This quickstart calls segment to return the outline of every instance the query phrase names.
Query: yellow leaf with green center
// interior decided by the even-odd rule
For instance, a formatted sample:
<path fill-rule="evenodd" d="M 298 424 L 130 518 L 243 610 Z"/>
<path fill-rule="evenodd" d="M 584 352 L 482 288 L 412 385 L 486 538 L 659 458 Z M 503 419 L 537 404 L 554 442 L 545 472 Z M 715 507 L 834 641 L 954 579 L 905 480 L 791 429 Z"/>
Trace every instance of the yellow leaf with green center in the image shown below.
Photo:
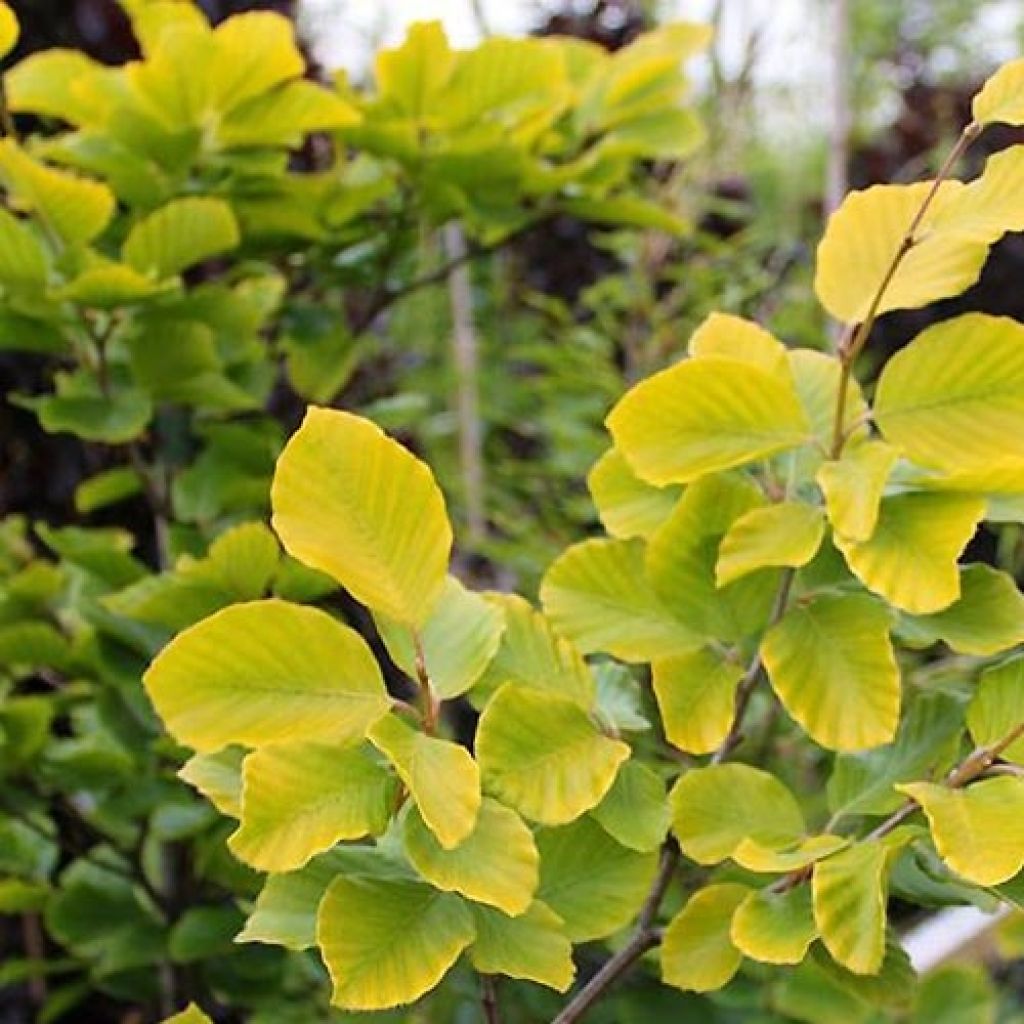
<path fill-rule="evenodd" d="M 722 538 L 738 518 L 766 503 L 753 483 L 738 476 L 711 476 L 696 482 L 688 488 L 670 517 L 650 539 L 646 554 L 647 575 L 655 592 L 680 621 L 698 636 L 733 642 L 758 631 L 767 623 L 777 593 L 778 569 L 766 569 L 719 588 L 714 577 Z"/>
<path fill-rule="evenodd" d="M 936 223 L 936 230 L 953 232 L 959 237 L 992 244 L 1006 233 L 1024 231 L 1024 205 L 1019 188 L 1019 182 L 1024 170 L 1024 153 L 1017 145 L 988 157 L 981 176 L 967 184 L 943 210 Z"/>
<path fill-rule="evenodd" d="M 606 420 L 616 445 L 639 477 L 655 485 L 689 482 L 705 475 L 751 462 L 805 443 L 810 437 L 810 426 L 792 385 L 754 366 L 736 360 L 710 356 L 686 360 L 637 384 L 619 401 Z"/>
<path fill-rule="evenodd" d="M 733 719 L 736 687 L 744 674 L 744 668 L 736 662 L 728 660 L 715 648 L 707 647 L 671 658 L 660 658 L 652 663 L 652 682 L 666 737 L 676 747 L 691 754 L 707 754 L 717 749 L 727 736 Z"/>
<path fill-rule="evenodd" d="M 209 800 L 221 813 L 238 819 L 241 813 L 242 765 L 245 752 L 239 747 L 230 747 L 212 754 L 197 754 L 191 757 L 178 772 L 178 776 Z"/>
<path fill-rule="evenodd" d="M 821 508 L 795 501 L 781 503 L 751 510 L 734 521 L 722 540 L 716 565 L 716 582 L 720 588 L 759 569 L 770 567 L 801 567 L 811 561 L 819 548 L 824 535 L 824 517 Z"/>
<path fill-rule="evenodd" d="M 240 242 L 239 229 L 231 207 L 221 200 L 207 197 L 190 197 L 172 201 L 135 223 L 129 231 L 122 249 L 122 256 L 128 266 L 143 274 L 159 279 L 175 276 L 193 265 L 235 248 Z"/>
<path fill-rule="evenodd" d="M 541 858 L 541 877 L 538 897 L 562 919 L 565 933 L 573 943 L 584 942 L 607 937 L 635 919 L 647 895 L 657 870 L 658 858 L 654 852 L 641 853 L 621 845 L 588 815 L 565 826 L 538 830 L 536 838 Z"/>
<path fill-rule="evenodd" d="M 982 673 L 967 710 L 967 726 L 977 746 L 991 746 L 999 743 L 1024 722 L 1024 656 L 1017 656 L 988 669 Z M 1001 757 L 1024 765 L 1024 737 L 1005 748 Z"/>
<path fill-rule="evenodd" d="M 475 746 L 486 790 L 531 820 L 550 825 L 565 824 L 597 805 L 611 788 L 621 763 L 629 757 L 629 745 L 603 735 L 584 710 L 573 700 L 506 683 L 485 707 L 478 725 Z"/>
<path fill-rule="evenodd" d="M 853 751 L 870 748 L 891 741 L 898 725 L 900 704 L 900 675 L 889 634 L 889 612 L 876 600 L 864 594 L 825 594 L 795 605 L 765 635 L 760 652 L 771 684 L 788 712 L 814 740 L 831 750 Z"/>
<path fill-rule="evenodd" d="M 957 653 L 986 657 L 1005 651 L 1024 641 L 1024 599 L 1012 577 L 989 566 L 978 564 L 960 568 L 960 597 L 948 607 L 931 615 L 911 618 L 905 616 L 901 622 L 901 635 L 910 642 L 926 644 L 941 640 Z"/>
<path fill-rule="evenodd" d="M 928 328 L 889 360 L 880 377 L 876 392 L 874 418 L 885 439 L 917 464 L 949 473 L 985 470 L 1013 459 L 1019 464 L 1022 453 L 1019 438 L 1024 430 L 1024 326 L 1008 318 L 970 313 Z"/>
<path fill-rule="evenodd" d="M 661 947 L 662 976 L 665 983 L 687 991 L 708 992 L 722 988 L 735 976 L 742 960 L 742 954 L 730 938 L 731 921 L 736 910 L 751 892 L 746 886 L 733 883 L 709 885 L 696 892 L 666 928 Z"/>
<path fill-rule="evenodd" d="M 561 918 L 541 901 L 534 901 L 524 913 L 512 918 L 498 910 L 476 904 L 471 906 L 477 936 L 469 952 L 470 960 L 475 970 L 483 974 L 500 974 L 545 985 L 560 992 L 568 991 L 575 973 L 571 943 L 564 933 Z"/>
<path fill-rule="evenodd" d="M 978 885 L 989 886 L 1000 884 L 1016 876 L 1024 866 L 1024 779 L 1006 776 L 981 780 L 964 789 L 953 789 L 930 783 L 911 783 L 895 787 L 921 805 L 930 825 L 932 837 L 939 855 L 952 870 L 965 879 Z"/>
<path fill-rule="evenodd" d="M 0 3 L 0 58 L 6 57 L 14 48 L 18 41 L 20 33 L 20 28 L 17 17 L 7 3 Z"/>
<path fill-rule="evenodd" d="M 758 873 L 776 873 L 781 874 L 799 870 L 835 853 L 849 844 L 849 840 L 837 835 L 823 834 L 801 839 L 795 843 L 780 848 L 767 845 L 751 838 L 745 838 L 734 849 L 732 857 L 740 866 Z"/>
<path fill-rule="evenodd" d="M 178 741 L 201 752 L 212 752 L 234 743 L 252 747 L 294 740 L 318 740 L 341 743 L 364 736 L 368 726 L 387 710 L 389 701 L 378 666 L 364 640 L 356 633 L 324 612 L 275 599 L 230 606 L 180 633 L 161 652 L 144 675 L 144 685 L 166 727 Z"/>
<path fill-rule="evenodd" d="M 635 474 L 622 454 L 616 448 L 611 448 L 594 464 L 587 477 L 587 485 L 602 523 L 611 536 L 621 539 L 649 536 L 670 514 L 681 492 L 679 485 L 657 487 L 642 480 Z"/>
<path fill-rule="evenodd" d="M 333 983 L 332 1004 L 347 1011 L 375 1011 L 411 1003 L 435 987 L 475 937 L 473 917 L 466 903 L 458 896 L 440 892 L 423 883 L 394 879 L 348 878 L 343 876 L 334 880 L 320 904 L 317 927 L 317 942 Z"/>
<path fill-rule="evenodd" d="M 477 763 L 466 749 L 454 743 L 424 734 L 406 724 L 394 714 L 379 718 L 368 731 L 368 738 L 390 760 L 417 807 L 425 823 L 445 850 L 452 850 L 469 837 L 476 825 L 481 804 L 480 772 Z"/>
<path fill-rule="evenodd" d="M 816 475 L 816 480 L 824 495 L 829 520 L 836 534 L 855 542 L 867 541 L 875 531 L 882 497 L 889 475 L 898 458 L 898 450 L 882 441 L 869 441 L 845 451 L 841 459 L 823 463 Z"/>
<path fill-rule="evenodd" d="M 760 325 L 737 316 L 713 312 L 699 325 L 691 337 L 688 346 L 689 353 L 693 358 L 714 357 L 733 359 L 755 366 L 763 371 L 786 380 L 789 375 L 785 346 Z"/>
<path fill-rule="evenodd" d="M 611 789 L 593 811 L 592 815 L 610 835 L 623 845 L 640 852 L 650 852 L 658 849 L 664 839 L 669 826 L 670 814 L 667 802 L 664 782 L 656 773 L 639 761 L 629 760 L 622 765 Z"/>
<path fill-rule="evenodd" d="M 321 743 L 285 743 L 263 748 L 247 755 L 243 767 L 243 786 L 240 828 L 227 840 L 231 850 L 240 860 L 264 872 L 288 872 L 303 867 L 311 858 L 342 842 L 385 832 L 397 794 L 397 783 L 364 745 L 342 747 Z"/>
<path fill-rule="evenodd" d="M 432 691 L 445 701 L 463 694 L 477 682 L 497 653 L 505 627 L 505 617 L 502 607 L 469 590 L 453 577 L 449 576 L 436 606 L 418 634 Z M 417 679 L 416 656 L 413 630 L 378 613 L 375 623 L 392 659 L 412 679 Z"/>
<path fill-rule="evenodd" d="M 865 319 L 909 228 L 932 189 L 933 182 L 925 181 L 906 185 L 878 185 L 848 194 L 839 208 L 831 216 L 818 248 L 814 289 L 820 301 L 831 315 L 845 324 L 857 324 Z M 977 280 L 988 253 L 987 243 L 972 242 L 948 233 L 930 231 L 944 209 L 965 187 L 960 181 L 945 181 L 939 186 L 916 235 L 916 244 L 906 253 L 877 306 L 878 315 L 897 309 L 917 308 L 943 298 L 958 295 Z"/>
<path fill-rule="evenodd" d="M 670 794 L 674 832 L 684 853 L 698 864 L 712 865 L 729 858 L 744 839 L 752 839 L 769 846 L 781 848 L 791 845 L 803 835 L 805 828 L 802 812 L 791 792 L 773 774 L 744 764 L 722 764 L 693 769 L 681 775 Z"/>
<path fill-rule="evenodd" d="M 951 605 L 960 595 L 960 576 L 957 560 L 974 534 L 985 511 L 985 501 L 977 496 L 920 492 L 896 495 L 882 499 L 875 531 L 868 541 L 855 542 L 836 534 L 835 541 L 851 570 L 868 589 L 882 596 L 895 607 L 915 615 L 937 612 Z"/>
<path fill-rule="evenodd" d="M 443 591 L 452 540 L 444 499 L 428 467 L 366 419 L 343 412 L 312 407 L 278 459 L 271 494 L 274 528 L 289 554 L 305 564 L 330 575 L 375 612 L 417 629 L 427 621 Z"/>
<path fill-rule="evenodd" d="M 881 968 L 885 953 L 886 905 L 886 879 L 891 849 L 880 840 L 866 840 L 817 863 L 812 878 L 814 918 L 824 945 L 837 962 L 855 974 L 876 974 Z"/>
<path fill-rule="evenodd" d="M 974 118 L 979 124 L 986 125 L 999 122 L 1014 125 L 1024 124 L 1024 57 L 1004 64 L 986 81 L 982 89 L 974 98 L 972 104 L 972 111 Z"/>
<path fill-rule="evenodd" d="M 473 830 L 454 850 L 442 847 L 416 810 L 412 808 L 404 821 L 403 838 L 405 852 L 416 871 L 438 889 L 459 893 L 476 902 L 496 907 L 513 917 L 525 912 L 532 902 L 539 881 L 539 855 L 531 832 L 515 812 L 493 800 L 484 798 Z"/>
<path fill-rule="evenodd" d="M 545 612 L 557 631 L 573 640 L 583 653 L 606 652 L 624 661 L 644 663 L 657 656 L 691 649 L 700 644 L 700 639 L 678 620 L 654 591 L 645 573 L 643 541 L 593 539 L 569 547 L 548 569 L 541 586 L 541 597 Z"/>
<path fill-rule="evenodd" d="M 802 962 L 810 945 L 818 935 L 813 913 L 811 894 L 808 885 L 797 885 L 782 893 L 774 893 L 767 889 L 749 893 L 738 907 L 731 920 L 730 938 L 734 946 L 743 954 L 760 962 L 781 965 L 794 965 Z"/>

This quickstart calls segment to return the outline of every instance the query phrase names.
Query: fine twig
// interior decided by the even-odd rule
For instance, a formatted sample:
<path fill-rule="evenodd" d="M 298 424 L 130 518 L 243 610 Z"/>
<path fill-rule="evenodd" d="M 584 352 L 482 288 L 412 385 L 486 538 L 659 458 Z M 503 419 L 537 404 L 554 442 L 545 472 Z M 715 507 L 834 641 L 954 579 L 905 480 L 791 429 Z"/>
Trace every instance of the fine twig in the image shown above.
<path fill-rule="evenodd" d="M 480 978 L 481 982 L 481 1003 L 487 1024 L 502 1024 L 502 1018 L 497 993 L 497 988 L 495 976 L 491 974 L 482 974 Z"/>

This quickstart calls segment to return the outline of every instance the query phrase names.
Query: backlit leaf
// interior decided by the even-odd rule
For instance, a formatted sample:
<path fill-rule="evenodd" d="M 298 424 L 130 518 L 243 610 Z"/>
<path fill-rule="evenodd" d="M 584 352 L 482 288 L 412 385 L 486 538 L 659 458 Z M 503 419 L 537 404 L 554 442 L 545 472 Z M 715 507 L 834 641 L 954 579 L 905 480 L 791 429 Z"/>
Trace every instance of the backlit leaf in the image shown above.
<path fill-rule="evenodd" d="M 980 746 L 989 746 L 999 743 L 1024 721 L 1024 656 L 1018 656 L 990 668 L 982 673 L 973 696 L 967 710 L 967 725 L 976 744 Z M 1024 737 L 1011 745 L 1002 753 L 1003 758 L 1024 764 Z"/>
<path fill-rule="evenodd" d="M 194 788 L 213 804 L 221 813 L 238 819 L 241 815 L 242 765 L 244 751 L 236 747 L 230 747 L 215 753 L 193 755 L 178 772 L 178 776 Z"/>
<path fill-rule="evenodd" d="M 855 542 L 863 542 L 870 538 L 876 527 L 879 509 L 886 483 L 899 454 L 895 448 L 881 441 L 869 441 L 846 450 L 841 459 L 823 463 L 815 478 L 824 493 L 828 518 L 836 534 Z"/>
<path fill-rule="evenodd" d="M 206 753 L 233 743 L 251 746 L 301 739 L 340 742 L 360 737 L 386 709 L 388 700 L 379 669 L 362 637 L 321 611 L 273 599 L 231 606 L 179 634 L 156 658 L 144 676 L 146 689 L 169 732 L 180 742 Z"/>
<path fill-rule="evenodd" d="M 824 535 L 824 519 L 821 509 L 800 502 L 788 501 L 749 511 L 734 521 L 722 540 L 716 565 L 716 582 L 720 588 L 758 569 L 773 566 L 799 567 L 807 564 L 816 554 Z"/>
<path fill-rule="evenodd" d="M 747 897 L 750 891 L 746 886 L 733 883 L 709 885 L 693 894 L 680 912 L 666 928 L 661 948 L 662 976 L 665 983 L 684 990 L 700 992 L 714 991 L 727 985 L 739 968 L 743 956 L 730 939 L 731 920 L 737 908 Z"/>
<path fill-rule="evenodd" d="M 767 889 L 749 893 L 738 907 L 731 921 L 730 938 L 734 946 L 746 956 L 764 963 L 789 965 L 798 964 L 803 960 L 808 948 L 818 934 L 813 914 L 810 888 L 805 885 L 798 885 L 783 893 L 776 894 Z"/>
<path fill-rule="evenodd" d="M 611 447 L 591 469 L 587 478 L 588 487 L 602 523 L 609 534 L 620 539 L 649 536 L 670 514 L 681 492 L 679 486 L 656 487 L 640 479 L 617 449 Z"/>
<path fill-rule="evenodd" d="M 190 197 L 172 201 L 133 225 L 124 243 L 122 254 L 126 263 L 141 273 L 158 279 L 177 275 L 189 267 L 235 248 L 240 240 L 238 226 L 229 205 L 221 200 L 207 197 Z"/>
<path fill-rule="evenodd" d="M 371 422 L 348 413 L 312 407 L 278 459 L 271 495 L 274 527 L 289 553 L 300 561 L 335 578 L 358 599 L 377 612 L 417 629 L 425 623 L 443 590 L 452 539 L 443 497 L 427 467 Z"/>
<path fill-rule="evenodd" d="M 1015 125 L 1024 124 L 1024 57 L 1004 64 L 986 82 L 982 89 L 974 98 L 972 104 L 972 112 L 975 120 L 983 125 L 999 122 Z"/>
<path fill-rule="evenodd" d="M 688 349 L 691 356 L 697 358 L 710 356 L 732 359 L 747 363 L 784 380 L 789 377 L 785 346 L 766 330 L 757 324 L 736 316 L 712 312 L 698 327 L 690 339 Z"/>

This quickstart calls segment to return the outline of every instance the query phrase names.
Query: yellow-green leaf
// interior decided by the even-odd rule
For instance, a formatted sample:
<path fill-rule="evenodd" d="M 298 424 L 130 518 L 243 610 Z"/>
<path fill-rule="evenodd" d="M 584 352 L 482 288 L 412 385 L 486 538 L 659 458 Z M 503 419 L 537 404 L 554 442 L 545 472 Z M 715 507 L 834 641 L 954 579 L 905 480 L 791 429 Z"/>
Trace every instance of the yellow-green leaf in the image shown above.
<path fill-rule="evenodd" d="M 297 148 L 307 133 L 317 131 L 335 131 L 356 125 L 362 120 L 357 110 L 335 93 L 313 82 L 301 80 L 289 83 L 269 93 L 253 98 L 235 109 L 218 127 L 218 139 L 226 147 L 264 147 L 275 144 Z"/>
<path fill-rule="evenodd" d="M 856 751 L 886 743 L 893 738 L 899 719 L 900 697 L 900 676 L 889 635 L 890 624 L 888 612 L 880 603 L 864 594 L 825 594 L 793 606 L 765 636 L 762 646 L 762 657 L 772 685 L 789 714 L 819 743 L 831 750 Z"/>
<path fill-rule="evenodd" d="M 228 845 L 238 858 L 261 871 L 284 872 L 300 869 L 313 857 L 344 841 L 382 834 L 387 827 L 396 795 L 396 782 L 363 745 L 343 747 L 322 743 L 286 743 L 251 752 L 244 761 L 241 827 L 229 838 Z"/>
<path fill-rule="evenodd" d="M 791 384 L 750 364 L 731 359 L 711 356 L 686 360 L 637 384 L 623 397 L 608 416 L 607 423 L 617 446 L 639 477 L 654 485 L 689 482 L 707 474 L 748 463 L 803 444 L 810 437 L 810 425 Z"/>
<path fill-rule="evenodd" d="M 894 495 L 882 500 L 875 530 L 868 541 L 856 542 L 839 535 L 834 536 L 836 545 L 842 552 L 851 570 L 868 589 L 882 596 L 892 605 L 911 614 L 921 615 L 939 611 L 951 605 L 960 595 L 960 577 L 957 560 L 972 537 L 985 511 L 984 499 L 972 495 L 921 492 Z"/>
<path fill-rule="evenodd" d="M 760 325 L 736 316 L 712 312 L 698 327 L 690 339 L 688 349 L 691 356 L 696 358 L 710 356 L 732 359 L 753 365 L 767 373 L 778 376 L 785 381 L 789 376 L 785 346 Z"/>
<path fill-rule="evenodd" d="M 404 823 L 404 848 L 411 864 L 422 877 L 440 890 L 460 893 L 473 901 L 493 906 L 514 917 L 526 912 L 533 900 L 539 881 L 539 855 L 531 832 L 515 812 L 492 799 L 484 799 L 472 832 L 455 849 L 444 849 L 415 809 L 411 809 Z"/>
<path fill-rule="evenodd" d="M 418 120 L 433 108 L 436 97 L 449 77 L 455 65 L 456 55 L 450 48 L 443 27 L 439 21 L 413 23 L 410 27 L 403 43 L 399 48 L 379 50 L 375 59 L 375 75 L 378 91 L 381 97 L 393 103 L 404 113 Z"/>
<path fill-rule="evenodd" d="M 598 804 L 610 789 L 621 763 L 629 757 L 630 749 L 626 744 L 603 735 L 576 701 L 508 683 L 499 690 L 484 710 L 478 726 L 475 747 L 486 789 L 531 820 L 551 825 L 569 822 Z"/>
<path fill-rule="evenodd" d="M 1024 430 L 1024 326 L 1008 318 L 972 313 L 930 327 L 889 360 L 880 377 L 876 394 L 874 417 L 886 440 L 898 447 L 914 462 L 949 473 L 982 469 L 1021 457 L 1019 438 Z"/>
<path fill-rule="evenodd" d="M 1017 656 L 983 672 L 967 710 L 967 725 L 977 746 L 990 746 L 1000 742 L 1024 722 L 1024 656 Z M 1005 759 L 1024 764 L 1024 738 L 1020 738 L 1005 749 L 1001 756 Z"/>
<path fill-rule="evenodd" d="M 9 109 L 15 113 L 28 113 L 55 118 L 77 125 L 87 124 L 102 116 L 103 106 L 95 103 L 94 91 L 90 87 L 107 69 L 80 51 L 67 49 L 49 49 L 28 55 L 5 74 L 5 87 Z"/>
<path fill-rule="evenodd" d="M 1015 125 L 1024 124 L 1024 57 L 1003 65 L 987 80 L 982 89 L 974 98 L 972 104 L 972 111 L 975 121 L 983 125 L 999 122 Z"/>
<path fill-rule="evenodd" d="M 442 699 L 451 699 L 464 693 L 476 683 L 496 654 L 505 628 L 505 617 L 502 607 L 469 590 L 453 577 L 448 576 L 439 600 L 419 633 L 424 662 L 433 692 Z M 417 679 L 414 633 L 409 627 L 379 614 L 374 619 L 392 660 L 412 679 Z"/>
<path fill-rule="evenodd" d="M 211 1019 L 197 1007 L 194 1003 L 190 1003 L 185 1010 L 166 1019 L 162 1024 L 212 1024 Z"/>
<path fill-rule="evenodd" d="M 657 487 L 642 480 L 635 474 L 622 454 L 616 448 L 610 448 L 591 469 L 587 478 L 587 485 L 601 521 L 609 534 L 620 539 L 649 536 L 670 514 L 681 492 L 679 485 Z"/>
<path fill-rule="evenodd" d="M 907 185 L 880 185 L 850 193 L 832 216 L 817 251 L 817 263 L 814 287 L 818 298 L 833 317 L 850 325 L 864 321 L 910 226 L 934 186 L 927 181 Z M 970 241 L 948 233 L 929 232 L 946 207 L 965 186 L 958 181 L 945 181 L 940 185 L 918 230 L 916 242 L 903 258 L 875 311 L 879 314 L 902 308 L 916 308 L 960 293 L 976 281 L 989 251 L 987 243 Z"/>
<path fill-rule="evenodd" d="M 240 241 L 239 229 L 230 206 L 221 200 L 208 197 L 190 197 L 175 200 L 158 209 L 133 225 L 123 245 L 122 256 L 128 265 L 141 273 L 158 279 L 174 276 L 200 262 L 233 249 Z"/>
<path fill-rule="evenodd" d="M 831 445 L 841 372 L 840 361 L 833 356 L 810 349 L 793 349 L 786 353 L 797 394 L 811 423 L 814 439 L 818 442 L 817 446 L 801 450 L 798 454 L 802 462 L 816 464 L 823 458 L 820 450 L 828 451 Z M 859 384 L 853 380 L 847 382 L 847 397 L 843 427 L 850 444 L 859 444 L 866 437 L 868 409 Z"/>
<path fill-rule="evenodd" d="M 680 777 L 670 795 L 674 832 L 684 853 L 698 864 L 711 865 L 730 857 L 743 840 L 752 839 L 769 846 L 786 847 L 804 835 L 804 821 L 799 805 L 784 784 L 768 772 L 743 764 L 720 764 L 690 770 Z"/>
<path fill-rule="evenodd" d="M 639 852 L 650 852 L 658 849 L 665 837 L 669 824 L 670 814 L 663 781 L 656 773 L 639 761 L 629 760 L 621 766 L 614 784 L 601 802 L 591 813 L 606 831 L 621 844 Z"/>
<path fill-rule="evenodd" d="M 14 48 L 18 41 L 20 29 L 17 17 L 7 3 L 0 3 L 0 59 L 6 57 Z"/>
<path fill-rule="evenodd" d="M 810 889 L 805 885 L 797 885 L 783 893 L 774 893 L 767 889 L 749 893 L 738 907 L 731 920 L 730 937 L 733 944 L 741 953 L 760 962 L 781 965 L 793 965 L 802 962 L 810 945 L 819 934 L 814 919 Z"/>
<path fill-rule="evenodd" d="M 316 938 L 333 982 L 332 1004 L 350 1012 L 381 1010 L 413 1002 L 435 986 L 475 938 L 474 920 L 466 904 L 456 895 L 441 893 L 425 884 L 405 880 L 338 877 L 330 886 L 320 906 Z"/>
<path fill-rule="evenodd" d="M 666 928 L 661 948 L 662 976 L 665 983 L 687 991 L 708 992 L 722 988 L 734 977 L 742 960 L 742 955 L 730 938 L 731 921 L 736 909 L 747 897 L 750 891 L 746 886 L 733 883 L 709 885 L 696 892 Z"/>
<path fill-rule="evenodd" d="M 409 792 L 425 823 L 445 850 L 452 850 L 469 837 L 476 825 L 481 803 L 480 772 L 476 762 L 465 748 L 449 741 L 425 735 L 407 725 L 395 715 L 387 715 L 375 722 L 368 732 L 370 741 L 389 758 Z"/>
<path fill-rule="evenodd" d="M 732 857 L 740 866 L 757 873 L 779 874 L 797 871 L 831 855 L 849 844 L 849 840 L 837 835 L 822 834 L 807 837 L 783 847 L 774 847 L 750 838 L 743 839 L 732 853 Z"/>
<path fill-rule="evenodd" d="M 965 879 L 978 885 L 989 886 L 1000 884 L 1016 876 L 1024 866 L 1024 779 L 1004 776 L 977 781 L 965 789 L 953 789 L 930 783 L 911 783 L 895 787 L 920 804 L 929 822 L 934 843 L 941 858 L 952 870 Z"/>
<path fill-rule="evenodd" d="M 586 942 L 606 937 L 629 924 L 640 910 L 656 872 L 658 859 L 654 853 L 641 853 L 619 844 L 590 817 L 586 816 L 563 827 L 539 830 L 536 838 L 541 857 L 541 879 L 538 897 L 562 919 L 565 933 L 572 942 Z"/>
<path fill-rule="evenodd" d="M 271 492 L 274 527 L 289 553 L 300 561 L 333 577 L 370 608 L 409 626 L 420 627 L 427 621 L 444 587 L 452 537 L 443 498 L 428 467 L 366 419 L 340 411 L 311 407 L 297 433 L 290 439 L 278 461 Z"/>
<path fill-rule="evenodd" d="M 824 535 L 824 517 L 820 508 L 800 502 L 787 501 L 746 512 L 733 522 L 721 542 L 715 571 L 717 586 L 722 587 L 754 571 L 767 567 L 801 567 L 811 561 L 819 548 Z"/>
<path fill-rule="evenodd" d="M 777 589 L 778 570 L 766 569 L 719 588 L 714 575 L 721 541 L 737 518 L 767 503 L 752 482 L 737 476 L 717 475 L 701 479 L 687 489 L 671 516 L 650 539 L 646 555 L 647 574 L 655 592 L 680 621 L 698 636 L 728 641 L 740 639 L 763 628 L 769 617 Z"/>
<path fill-rule="evenodd" d="M 1024 150 L 1019 146 L 1013 146 L 988 158 L 981 176 L 968 184 L 944 209 L 936 224 L 937 229 L 951 232 L 960 237 L 992 244 L 1008 232 L 1024 231 L 1024 206 L 1018 184 L 1024 169 Z"/>
<path fill-rule="evenodd" d="M 273 11 L 251 11 L 228 18 L 217 27 L 213 34 L 217 57 L 211 72 L 211 103 L 219 110 L 228 111 L 290 79 L 301 77 L 305 71 L 305 62 L 296 44 L 294 24 L 291 20 Z"/>
<path fill-rule="evenodd" d="M 42 288 L 46 284 L 48 269 L 46 254 L 41 242 L 28 225 L 0 207 L 0 281 L 13 287 Z"/>
<path fill-rule="evenodd" d="M 659 659 L 652 664 L 652 682 L 666 737 L 676 747 L 691 754 L 706 754 L 715 751 L 727 736 L 733 719 L 736 687 L 744 674 L 744 668 L 735 661 L 727 660 L 717 648 L 707 647 L 674 657 Z"/>
<path fill-rule="evenodd" d="M 469 952 L 470 961 L 477 971 L 484 974 L 498 974 L 539 983 L 564 993 L 571 984 L 575 973 L 571 943 L 565 935 L 560 917 L 542 902 L 534 901 L 525 913 L 511 917 L 493 908 L 477 905 L 470 906 L 477 936 Z"/>
<path fill-rule="evenodd" d="M 557 631 L 574 641 L 583 653 L 604 652 L 628 662 L 647 662 L 660 655 L 689 650 L 699 645 L 701 640 L 676 618 L 655 593 L 646 576 L 643 541 L 593 539 L 569 547 L 548 569 L 541 586 L 541 597 L 545 612 Z"/>
<path fill-rule="evenodd" d="M 869 441 L 845 450 L 841 459 L 823 463 L 815 478 L 824 493 L 828 518 L 836 534 L 855 542 L 868 541 L 875 529 L 883 494 L 889 475 L 899 456 L 898 450 L 882 441 Z"/>
<path fill-rule="evenodd" d="M 61 299 L 100 309 L 111 309 L 121 306 L 133 305 L 173 287 L 173 282 L 156 282 L 125 264 L 110 263 L 92 267 L 80 274 L 57 292 Z"/>
<path fill-rule="evenodd" d="M 878 840 L 865 840 L 816 864 L 812 880 L 814 918 L 824 944 L 834 959 L 854 974 L 876 974 L 881 968 L 885 953 L 886 899 L 886 874 L 890 856 L 890 847 Z"/>
<path fill-rule="evenodd" d="M 212 754 L 196 754 L 189 759 L 178 772 L 178 776 L 204 796 L 223 814 L 236 818 L 241 817 L 242 767 L 244 751 L 236 747 L 230 747 Z"/>
<path fill-rule="evenodd" d="M 274 600 L 232 605 L 179 634 L 156 658 L 144 676 L 146 689 L 169 732 L 180 742 L 202 752 L 211 752 L 233 743 L 252 746 L 295 740 L 342 742 L 363 736 L 370 723 L 381 716 L 389 702 L 378 666 L 362 637 L 322 611 Z"/>

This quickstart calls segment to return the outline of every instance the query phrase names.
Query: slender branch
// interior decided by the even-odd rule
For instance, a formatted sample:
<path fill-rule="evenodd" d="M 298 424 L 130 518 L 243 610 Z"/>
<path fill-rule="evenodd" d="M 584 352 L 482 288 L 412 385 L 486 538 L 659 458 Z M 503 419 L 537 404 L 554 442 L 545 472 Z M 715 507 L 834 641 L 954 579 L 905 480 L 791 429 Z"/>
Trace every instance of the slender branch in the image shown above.
<path fill-rule="evenodd" d="M 663 846 L 659 870 L 639 916 L 634 934 L 624 947 L 611 957 L 553 1020 L 551 1024 L 575 1024 L 635 962 L 661 942 L 661 933 L 654 923 L 663 900 L 674 876 L 679 860 L 679 849 L 675 842 L 669 838 Z"/>
<path fill-rule="evenodd" d="M 497 993 L 497 988 L 495 976 L 491 974 L 481 974 L 481 1002 L 487 1024 L 502 1024 L 502 1018 Z"/>
<path fill-rule="evenodd" d="M 877 317 L 883 300 L 903 260 L 917 242 L 917 233 L 941 186 L 948 178 L 962 155 L 983 130 L 983 126 L 976 122 L 972 122 L 963 129 L 957 142 L 942 165 L 905 233 L 872 299 L 864 319 L 854 332 L 845 334 L 839 349 L 841 367 L 833 427 L 831 451 L 832 458 L 839 458 L 844 444 L 844 420 L 853 365 L 866 344 Z"/>

